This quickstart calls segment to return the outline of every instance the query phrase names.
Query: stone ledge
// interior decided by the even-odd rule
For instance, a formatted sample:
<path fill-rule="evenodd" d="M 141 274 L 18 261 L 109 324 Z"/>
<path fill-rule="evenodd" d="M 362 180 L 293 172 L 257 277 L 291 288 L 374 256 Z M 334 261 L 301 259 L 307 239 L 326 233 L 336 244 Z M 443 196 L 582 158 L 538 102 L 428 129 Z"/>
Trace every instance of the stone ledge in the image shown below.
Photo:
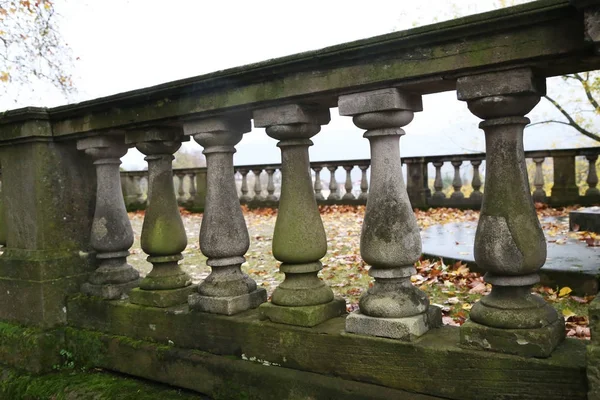
<path fill-rule="evenodd" d="M 500 392 L 505 398 L 552 399 L 585 399 L 587 389 L 585 351 L 587 343 L 573 339 L 566 339 L 548 359 L 527 358 L 484 351 L 467 350 L 459 347 L 459 328 L 447 327 L 431 330 L 413 342 L 363 336 L 344 333 L 345 317 L 337 317 L 311 328 L 299 327 L 259 320 L 259 310 L 250 310 L 230 317 L 205 313 L 190 312 L 187 306 L 160 309 L 133 305 L 125 301 L 105 301 L 83 296 L 77 296 L 68 300 L 68 313 L 70 326 L 138 339 L 149 340 L 165 345 L 171 343 L 179 347 L 236 357 L 242 354 L 290 369 L 306 371 L 408 391 L 453 399 L 469 399 L 476 400 L 498 398 Z M 478 385 L 464 385 L 472 381 Z"/>
<path fill-rule="evenodd" d="M 339 378 L 285 368 L 259 359 L 248 358 L 243 355 L 239 357 L 218 356 L 195 350 L 190 350 L 122 337 L 75 329 L 67 329 L 67 338 L 69 347 L 79 363 L 92 367 L 99 367 L 192 390 L 209 395 L 216 400 L 255 400 L 337 399 L 360 400 L 380 400 L 395 399 L 418 400 L 433 400 L 439 398 L 430 396 L 391 389 L 375 385 L 350 381 Z"/>

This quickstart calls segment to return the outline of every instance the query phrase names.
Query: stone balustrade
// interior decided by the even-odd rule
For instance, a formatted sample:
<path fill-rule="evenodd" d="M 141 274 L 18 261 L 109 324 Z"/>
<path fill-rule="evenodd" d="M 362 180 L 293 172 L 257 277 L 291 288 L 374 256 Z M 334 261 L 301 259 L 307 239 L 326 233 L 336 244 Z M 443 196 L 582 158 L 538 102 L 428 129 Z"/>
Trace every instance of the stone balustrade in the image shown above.
<path fill-rule="evenodd" d="M 600 399 L 600 301 L 590 306 L 592 336 L 590 345 L 565 337 L 564 318 L 531 290 L 546 259 L 546 242 L 535 212 L 534 199 L 554 204 L 595 201 L 598 195 L 596 168 L 588 168 L 585 194 L 576 185 L 576 156 L 595 167 L 598 149 L 523 151 L 523 137 L 528 115 L 545 93 L 547 77 L 600 68 L 600 1 L 542 0 L 507 9 L 359 41 L 63 107 L 14 109 L 0 115 L 0 164 L 1 168 L 0 229 L 0 364 L 40 374 L 64 363 L 64 348 L 85 366 L 123 373 L 205 393 L 215 398 L 297 399 L 301 398 Z M 434 205 L 481 207 L 473 254 L 493 290 L 475 304 L 462 327 L 442 326 L 440 309 L 410 280 L 421 253 L 421 239 L 413 208 Z M 423 107 L 422 95 L 453 90 L 478 119 L 486 141 L 486 154 L 402 158 L 401 136 L 412 133 L 410 123 L 417 111 L 435 118 L 436 110 Z M 360 299 L 359 309 L 346 316 L 345 302 L 333 296 L 329 280 L 319 277 L 328 242 L 317 204 L 363 204 L 367 200 L 359 251 L 373 280 Z M 242 268 L 250 240 L 240 204 L 276 204 L 278 209 L 271 250 L 263 254 L 285 277 L 270 296 Z M 335 108 L 341 116 L 351 118 L 356 128 L 347 134 L 362 134 L 371 150 L 371 160 L 310 163 L 308 150 Z M 281 149 L 281 165 L 233 166 L 235 148 L 252 125 L 265 129 L 271 144 Z M 126 261 L 134 237 L 124 203 L 145 209 L 140 246 L 152 268 L 143 278 Z M 190 136 L 202 148 L 208 163 L 206 169 L 172 170 L 173 155 Z M 199 236 L 190 248 L 178 206 L 204 210 Z M 211 274 L 196 285 L 185 271 L 186 253 L 194 251 L 203 253 Z M 118 172 L 119 159 L 132 146 L 144 153 L 148 172 Z M 544 163 L 552 158 L 553 184 L 550 194 L 545 192 Z"/>
<path fill-rule="evenodd" d="M 480 208 L 485 184 L 485 153 L 471 153 L 467 154 L 403 157 L 401 161 L 411 204 L 416 208 L 433 207 Z M 524 151 L 534 201 L 554 206 L 573 205 L 592 205 L 600 202 L 600 192 L 598 188 L 598 168 L 597 163 L 600 147 Z M 368 197 L 371 160 L 357 160 L 310 162 L 315 197 L 318 204 L 365 205 Z M 281 164 L 257 164 L 253 165 L 234 166 L 235 175 L 240 203 L 254 207 L 277 207 L 281 186 Z M 174 178 L 179 205 L 194 211 L 202 211 L 206 185 L 206 167 L 174 170 Z M 144 208 L 146 194 L 145 171 L 121 171 L 122 183 L 128 210 Z M 343 181 L 335 178 L 336 170 L 338 177 L 343 172 Z M 579 186 L 577 177 L 585 177 L 579 183 L 585 188 Z M 327 176 L 323 177 L 324 170 Z"/>

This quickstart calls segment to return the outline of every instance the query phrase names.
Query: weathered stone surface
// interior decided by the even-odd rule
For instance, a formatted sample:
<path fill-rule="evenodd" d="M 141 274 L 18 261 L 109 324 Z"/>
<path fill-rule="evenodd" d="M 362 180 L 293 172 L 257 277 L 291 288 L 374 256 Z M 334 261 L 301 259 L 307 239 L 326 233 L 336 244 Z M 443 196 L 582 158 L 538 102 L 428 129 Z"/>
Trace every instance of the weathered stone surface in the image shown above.
<path fill-rule="evenodd" d="M 146 290 L 139 288 L 132 289 L 129 293 L 129 299 L 132 303 L 144 306 L 164 308 L 183 304 L 187 302 L 189 296 L 197 290 L 197 285 L 190 285 L 174 289 L 152 290 Z"/>
<path fill-rule="evenodd" d="M 188 297 L 188 302 L 190 309 L 216 314 L 233 315 L 249 309 L 255 308 L 267 301 L 267 291 L 263 288 L 259 288 L 249 293 L 236 296 L 203 296 L 197 293 L 194 293 Z"/>
<path fill-rule="evenodd" d="M 329 122 L 329 110 L 326 108 L 309 105 L 294 104 L 275 107 L 254 111 L 254 122 L 256 127 L 265 127 L 268 135 L 278 140 L 282 155 L 282 179 L 278 213 L 272 242 L 273 256 L 281 262 L 280 271 L 285 273 L 285 280 L 273 291 L 272 304 L 262 304 L 261 313 L 276 322 L 306 326 L 313 326 L 345 311 L 334 298 L 332 290 L 316 274 L 323 268 L 320 260 L 327 253 L 327 239 L 314 194 L 310 170 L 308 147 L 314 143 L 309 139 L 320 131 L 320 125 Z"/>
<path fill-rule="evenodd" d="M 259 310 L 251 310 L 232 316 L 226 316 L 188 311 L 185 306 L 168 309 L 135 306 L 124 301 L 105 302 L 94 298 L 81 296 L 68 302 L 69 325 L 139 339 L 151 340 L 166 346 L 171 340 L 178 347 L 237 357 L 241 355 L 279 364 L 285 368 L 307 371 L 399 389 L 452 399 L 469 400 L 497 399 L 500 395 L 506 398 L 550 400 L 585 399 L 587 390 L 585 371 L 585 341 L 567 339 L 557 347 L 549 359 L 530 358 L 491 352 L 474 351 L 460 348 L 459 328 L 447 326 L 431 330 L 415 341 L 409 342 L 344 333 L 345 319 L 339 316 L 309 329 L 259 320 Z M 478 382 L 470 386 L 464 382 Z M 145 355 L 155 354 L 150 351 Z"/>
<path fill-rule="evenodd" d="M 557 311 L 538 296 L 530 294 L 532 286 L 539 281 L 538 271 L 544 264 L 546 257 L 546 241 L 533 204 L 525 162 L 523 146 L 523 130 L 530 120 L 524 117 L 539 101 L 540 95 L 545 93 L 545 84 L 528 68 L 515 70 L 496 72 L 460 78 L 457 87 L 459 99 L 466 100 L 472 113 L 485 120 L 478 125 L 485 131 L 487 173 L 481 213 L 475 238 L 474 251 L 475 260 L 479 267 L 486 271 L 485 280 L 493 285 L 492 292 L 473 305 L 470 315 L 470 322 L 461 326 L 461 343 L 466 346 L 488 350 L 546 358 L 564 337 L 564 321 Z"/>
<path fill-rule="evenodd" d="M 340 96 L 338 102 L 339 114 L 343 116 L 354 116 L 354 115 L 381 111 L 404 110 L 416 112 L 423 110 L 421 95 L 402 93 L 396 88 L 386 88 L 368 92 L 363 92 Z"/>
<path fill-rule="evenodd" d="M 19 369 L 19 370 L 37 374 L 52 371 L 54 366 L 61 363 L 60 350 L 65 348 L 64 333 L 62 329 L 52 329 L 46 330 L 35 328 L 27 328 L 19 325 L 15 325 L 4 322 L 0 322 L 0 357 L 3 365 Z"/>
<path fill-rule="evenodd" d="M 148 162 L 148 201 L 142 229 L 141 242 L 142 250 L 150 256 L 146 259 L 153 264 L 152 271 L 140 282 L 140 289 L 130 292 L 130 301 L 149 306 L 166 307 L 174 305 L 176 301 L 186 302 L 190 293 L 188 289 L 192 279 L 181 268 L 178 263 L 183 258 L 181 252 L 187 247 L 187 237 L 179 211 L 174 189 L 172 164 L 173 154 L 180 148 L 182 137 L 182 128 L 156 126 L 138 131 L 134 131 L 126 133 L 126 142 L 135 143 L 137 148 L 145 155 Z"/>
<path fill-rule="evenodd" d="M 600 347 L 595 342 L 594 344 L 587 346 L 586 360 L 587 362 L 586 370 L 587 374 L 588 390 L 588 400 L 596 400 L 600 399 Z"/>
<path fill-rule="evenodd" d="M 558 344 L 564 340 L 565 335 L 564 322 L 561 320 L 554 320 L 551 324 L 547 324 L 539 328 L 514 329 L 498 328 L 491 327 L 476 323 L 472 320 L 469 320 L 460 327 L 461 345 L 466 348 L 499 352 L 528 357 L 549 357 Z"/>
<path fill-rule="evenodd" d="M 68 333 L 69 344 L 76 355 L 80 348 L 84 353 L 79 360 L 87 365 L 111 369 L 124 373 L 193 390 L 210 395 L 215 400 L 243 399 L 248 400 L 344 399 L 353 400 L 385 400 L 389 399 L 432 400 L 437 397 L 391 389 L 376 385 L 286 368 L 266 361 L 245 355 L 241 357 L 223 357 L 195 350 L 186 350 L 176 347 L 160 345 L 145 341 L 136 341 L 118 337 L 71 329 Z M 88 347 L 96 349 L 96 354 L 85 354 Z"/>
<path fill-rule="evenodd" d="M 576 182 L 575 153 L 553 157 L 553 185 L 551 191 L 551 204 L 555 206 L 560 206 L 577 203 L 579 196 L 579 189 Z"/>
<path fill-rule="evenodd" d="M 346 319 L 345 328 L 346 332 L 363 335 L 383 337 L 408 341 L 414 340 L 421 336 L 431 329 L 440 327 L 442 324 L 442 316 L 440 307 L 430 306 L 426 312 L 413 316 L 401 318 L 382 318 L 372 317 L 363 314 L 358 310 L 350 314 Z"/>
<path fill-rule="evenodd" d="M 271 302 L 262 304 L 259 309 L 262 319 L 268 319 L 272 322 L 307 327 L 313 327 L 335 317 L 346 313 L 346 304 L 344 299 L 340 298 L 335 298 L 327 303 L 322 303 L 314 305 L 300 306 L 282 306 Z"/>
<path fill-rule="evenodd" d="M 83 151 L 95 161 L 97 179 L 96 204 L 91 235 L 91 245 L 97 253 L 96 258 L 99 264 L 98 268 L 90 275 L 89 282 L 82 286 L 82 292 L 97 296 L 107 299 L 115 299 L 123 296 L 134 287 L 139 285 L 139 272 L 127 263 L 128 250 L 132 245 L 134 240 L 131 225 L 127 214 L 123 197 L 119 170 L 120 160 L 127 152 L 122 136 L 99 136 L 79 140 L 76 147 Z"/>
<path fill-rule="evenodd" d="M 267 299 L 265 289 L 257 289 L 256 282 L 241 270 L 241 264 L 245 262 L 244 256 L 249 247 L 249 236 L 238 198 L 233 171 L 233 157 L 235 146 L 242 138 L 242 134 L 250 130 L 250 119 L 214 118 L 212 119 L 186 122 L 183 129 L 187 134 L 194 135 L 194 139 L 204 148 L 207 164 L 207 187 L 205 201 L 205 208 L 200 231 L 200 249 L 207 258 L 207 264 L 212 268 L 212 272 L 198 287 L 199 295 L 189 297 L 190 305 L 197 310 L 228 315 L 256 307 Z"/>

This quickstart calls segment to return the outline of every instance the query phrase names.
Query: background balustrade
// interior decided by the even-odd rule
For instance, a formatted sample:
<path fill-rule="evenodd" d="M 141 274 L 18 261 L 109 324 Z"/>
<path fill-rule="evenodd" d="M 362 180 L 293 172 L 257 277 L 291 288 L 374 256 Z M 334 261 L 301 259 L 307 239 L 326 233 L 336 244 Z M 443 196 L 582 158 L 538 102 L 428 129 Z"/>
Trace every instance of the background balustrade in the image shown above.
<path fill-rule="evenodd" d="M 406 172 L 408 193 L 413 207 L 440 207 L 479 208 L 485 188 L 485 153 L 415 157 L 404 157 L 401 161 Z M 525 151 L 525 155 L 534 201 L 557 206 L 572 204 L 590 205 L 596 203 L 600 197 L 598 187 L 598 156 L 600 148 L 582 148 L 578 149 Z M 319 162 L 310 162 L 315 198 L 319 204 L 334 204 L 365 205 L 368 197 L 370 173 L 370 159 Z M 234 166 L 237 191 L 241 203 L 254 207 L 277 205 L 281 188 L 281 164 L 276 164 Z M 201 211 L 205 184 L 206 168 L 174 169 L 174 184 L 178 202 L 181 207 Z M 129 210 L 144 208 L 147 200 L 147 171 L 122 171 L 122 184 L 125 201 Z M 554 166 L 554 159 L 559 159 L 558 166 Z M 576 182 L 584 182 L 580 188 Z M 561 166 L 566 166 L 566 170 L 560 170 Z"/>

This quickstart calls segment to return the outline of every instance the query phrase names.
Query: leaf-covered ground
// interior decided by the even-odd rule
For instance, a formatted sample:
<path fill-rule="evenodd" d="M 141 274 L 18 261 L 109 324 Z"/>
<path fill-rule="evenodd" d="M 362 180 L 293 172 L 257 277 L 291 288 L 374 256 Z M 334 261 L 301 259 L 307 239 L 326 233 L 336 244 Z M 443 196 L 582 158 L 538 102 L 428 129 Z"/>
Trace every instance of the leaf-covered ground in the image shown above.
<path fill-rule="evenodd" d="M 364 206 L 322 206 L 321 213 L 328 240 L 328 253 L 322 260 L 324 267 L 320 275 L 332 288 L 335 294 L 346 299 L 348 311 L 356 310 L 361 295 L 373 281 L 368 275 L 368 266 L 361 260 L 359 247 L 360 234 L 364 213 Z M 465 321 L 474 302 L 490 291 L 491 287 L 483 281 L 481 275 L 470 271 L 466 265 L 459 263 L 447 265 L 441 260 L 420 259 L 415 265 L 418 273 L 411 278 L 413 283 L 428 293 L 432 303 L 442 307 L 444 323 L 450 325 L 460 325 Z M 250 248 L 246 255 L 247 262 L 241 267 L 261 286 L 265 287 L 269 295 L 283 278 L 283 274 L 278 272 L 278 263 L 271 254 L 271 242 L 277 211 L 270 209 L 243 210 L 250 236 Z M 593 298 L 572 296 L 569 287 L 555 288 L 539 286 L 534 289 L 563 314 L 567 324 L 567 336 L 589 338 L 590 334 L 587 315 L 587 305 Z M 188 245 L 184 253 L 183 266 L 196 283 L 205 278 L 211 270 L 205 263 L 206 259 L 199 250 L 198 239 L 202 215 L 181 211 L 188 236 Z M 567 216 L 569 209 L 554 209 L 539 206 L 538 213 L 545 231 L 557 243 L 565 242 L 568 236 L 585 242 L 591 246 L 598 246 L 600 237 L 587 232 L 569 232 L 566 218 L 544 218 Z M 464 211 L 453 209 L 439 208 L 426 211 L 415 211 L 420 228 L 449 222 L 468 221 L 476 222 L 480 213 L 476 211 Z M 143 211 L 129 214 L 136 239 L 129 258 L 130 263 L 145 275 L 151 268 L 139 246 L 139 241 L 143 219 Z"/>

